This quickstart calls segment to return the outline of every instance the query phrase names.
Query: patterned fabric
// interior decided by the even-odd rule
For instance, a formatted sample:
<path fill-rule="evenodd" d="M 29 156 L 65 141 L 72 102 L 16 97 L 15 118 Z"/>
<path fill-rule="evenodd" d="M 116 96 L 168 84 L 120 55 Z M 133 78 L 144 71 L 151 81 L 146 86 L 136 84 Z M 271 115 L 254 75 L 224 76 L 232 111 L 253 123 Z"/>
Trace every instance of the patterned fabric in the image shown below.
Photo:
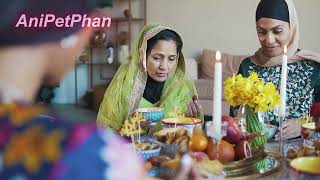
<path fill-rule="evenodd" d="M 158 25 L 146 25 L 143 29 L 138 37 L 137 43 L 130 56 L 119 68 L 107 90 L 101 103 L 97 119 L 97 123 L 106 127 L 110 127 L 115 130 L 119 130 L 126 119 L 132 115 L 139 106 L 141 99 L 143 95 L 147 80 L 146 65 L 146 54 L 147 40 L 151 38 L 163 30 L 171 28 Z M 174 108 L 178 108 L 183 112 L 187 112 L 187 103 L 189 103 L 194 95 L 197 95 L 193 81 L 186 78 L 185 73 L 185 61 L 182 52 L 179 52 L 179 58 L 176 67 L 170 72 L 162 90 L 160 99 L 155 106 L 164 108 L 164 113 L 166 114 Z"/>
<path fill-rule="evenodd" d="M 302 61 L 288 64 L 287 94 L 286 103 L 288 107 L 289 113 L 286 117 L 288 119 L 292 119 L 301 117 L 305 114 L 309 114 L 310 108 L 313 102 L 319 97 L 320 93 L 320 65 L 312 61 L 304 60 L 306 61 Z M 239 71 L 239 73 L 246 77 L 248 76 L 250 72 L 257 72 L 259 76 L 266 82 L 271 82 L 275 84 L 278 90 L 280 89 L 281 75 L 281 66 L 264 67 L 258 66 L 253 63 L 247 57 L 241 64 Z M 268 112 L 269 116 L 269 121 L 273 124 L 277 124 L 277 111 Z"/>
<path fill-rule="evenodd" d="M 141 179 L 144 174 L 140 163 L 141 161 L 123 140 L 108 131 L 97 129 L 95 125 L 91 123 L 77 124 L 72 124 L 62 120 L 58 115 L 41 106 L 31 106 L 20 104 L 0 104 L 0 179 L 64 179 L 68 180 L 73 179 L 81 180 L 102 179 Z M 121 173 L 123 169 L 127 173 Z"/>

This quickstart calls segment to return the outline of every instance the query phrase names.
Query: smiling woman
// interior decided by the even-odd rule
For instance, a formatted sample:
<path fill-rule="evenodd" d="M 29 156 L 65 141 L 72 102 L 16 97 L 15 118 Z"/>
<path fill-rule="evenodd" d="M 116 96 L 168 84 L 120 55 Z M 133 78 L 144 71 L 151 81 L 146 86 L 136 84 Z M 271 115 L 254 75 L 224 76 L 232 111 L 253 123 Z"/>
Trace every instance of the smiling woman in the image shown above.
<path fill-rule="evenodd" d="M 121 65 L 106 92 L 103 101 L 100 106 L 97 122 L 106 127 L 110 127 L 118 131 L 126 119 L 132 115 L 137 108 L 156 107 L 160 107 L 164 109 L 165 116 L 170 111 L 177 108 L 181 111 L 193 117 L 199 117 L 203 115 L 197 98 L 192 98 L 197 95 L 193 82 L 187 79 L 185 73 L 185 64 L 182 52 L 182 41 L 179 35 L 168 27 L 156 25 L 147 25 L 142 31 L 139 37 L 137 45 L 125 63 Z"/>
<path fill-rule="evenodd" d="M 315 101 L 320 101 L 320 54 L 318 53 L 298 49 L 299 33 L 299 25 L 296 11 L 292 0 L 261 0 L 256 11 L 256 27 L 257 33 L 261 46 L 254 55 L 242 61 L 239 70 L 239 74 L 241 74 L 245 77 L 248 77 L 251 72 L 257 72 L 260 78 L 261 78 L 266 82 L 271 82 L 276 85 L 278 91 L 280 87 L 281 71 L 281 65 L 284 53 L 284 46 L 288 47 L 287 56 L 288 54 L 288 74 L 286 90 L 287 94 L 286 101 L 286 105 L 289 109 L 289 113 L 286 117 L 287 120 L 283 126 L 284 139 L 294 138 L 300 135 L 300 127 L 297 122 L 297 118 L 301 117 L 305 114 L 309 114 L 311 104 Z M 268 112 L 268 118 L 271 124 L 278 125 L 278 118 L 274 112 Z M 278 135 L 276 135 L 277 140 Z"/>

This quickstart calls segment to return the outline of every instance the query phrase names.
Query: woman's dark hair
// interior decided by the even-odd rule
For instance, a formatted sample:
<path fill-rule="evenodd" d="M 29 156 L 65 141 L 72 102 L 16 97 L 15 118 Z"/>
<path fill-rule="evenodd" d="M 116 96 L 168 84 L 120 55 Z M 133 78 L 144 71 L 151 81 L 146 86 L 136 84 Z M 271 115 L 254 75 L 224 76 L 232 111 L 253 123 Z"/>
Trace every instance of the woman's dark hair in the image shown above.
<path fill-rule="evenodd" d="M 183 44 L 183 43 L 180 36 L 174 31 L 166 29 L 161 31 L 153 37 L 148 40 L 147 43 L 147 49 L 146 51 L 147 55 L 149 54 L 151 50 L 159 40 L 163 40 L 170 41 L 170 40 L 175 41 L 177 48 L 177 52 L 181 51 Z"/>

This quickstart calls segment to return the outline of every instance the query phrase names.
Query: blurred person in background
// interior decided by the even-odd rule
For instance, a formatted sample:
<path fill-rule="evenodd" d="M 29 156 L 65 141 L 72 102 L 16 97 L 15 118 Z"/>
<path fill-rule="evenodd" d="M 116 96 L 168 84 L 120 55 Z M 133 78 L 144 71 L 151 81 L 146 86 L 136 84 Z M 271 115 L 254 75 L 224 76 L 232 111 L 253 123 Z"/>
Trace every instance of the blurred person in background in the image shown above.
<path fill-rule="evenodd" d="M 34 100 L 41 85 L 55 85 L 59 83 L 67 72 L 73 67 L 76 61 L 76 57 L 87 44 L 92 32 L 90 27 L 82 28 L 78 25 L 58 28 L 51 24 L 47 27 L 14 27 L 23 13 L 27 17 L 41 17 L 41 14 L 49 13 L 59 17 L 64 17 L 72 13 L 89 16 L 95 6 L 94 1 L 84 0 L 70 0 L 66 1 L 58 0 L 53 1 L 45 0 L 15 0 L 13 1 L 2 1 L 0 8 L 0 130 L 0 179 L 75 179 L 79 180 L 108 179 L 143 179 L 145 175 L 141 160 L 137 156 L 134 151 L 129 149 L 124 141 L 108 130 L 100 130 L 95 126 L 95 122 L 85 124 L 76 122 L 72 123 L 65 120 L 54 112 L 41 105 L 33 105 Z M 124 169 L 126 173 L 121 173 Z"/>

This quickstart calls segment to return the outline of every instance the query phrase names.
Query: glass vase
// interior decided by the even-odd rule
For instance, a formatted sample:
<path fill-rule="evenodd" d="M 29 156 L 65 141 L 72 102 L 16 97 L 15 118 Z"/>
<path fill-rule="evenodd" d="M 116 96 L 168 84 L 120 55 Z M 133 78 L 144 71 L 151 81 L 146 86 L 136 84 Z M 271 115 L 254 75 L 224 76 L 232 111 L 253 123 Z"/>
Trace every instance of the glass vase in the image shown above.
<path fill-rule="evenodd" d="M 264 128 L 264 124 L 263 113 L 261 112 L 255 112 L 254 109 L 246 105 L 242 105 L 238 110 L 238 114 L 237 119 L 239 120 L 238 123 L 241 130 L 245 135 L 251 134 L 255 134 L 257 137 L 252 140 L 250 144 L 253 149 L 255 149 L 262 146 L 266 143 L 268 135 Z"/>

